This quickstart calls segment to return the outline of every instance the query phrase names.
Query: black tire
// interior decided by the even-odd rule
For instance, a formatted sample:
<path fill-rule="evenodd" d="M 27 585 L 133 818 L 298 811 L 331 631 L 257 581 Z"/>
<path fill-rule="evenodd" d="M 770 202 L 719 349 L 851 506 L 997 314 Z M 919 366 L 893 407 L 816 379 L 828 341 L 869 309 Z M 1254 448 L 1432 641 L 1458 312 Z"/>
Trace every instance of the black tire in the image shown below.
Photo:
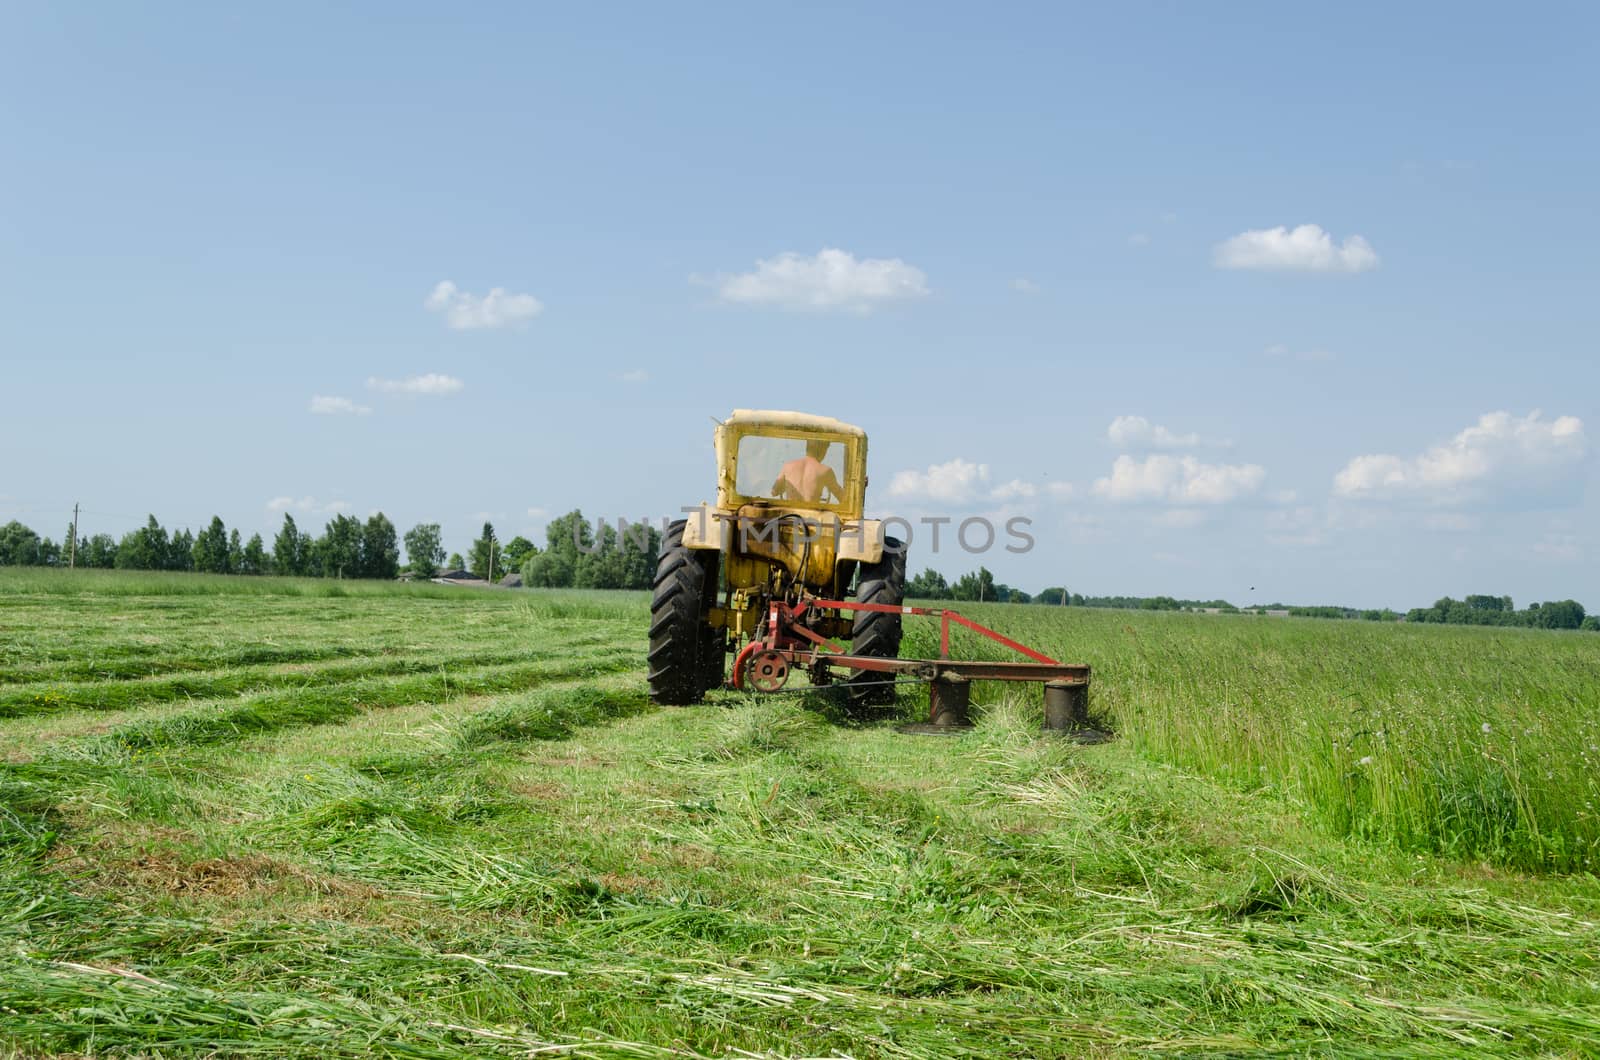
<path fill-rule="evenodd" d="M 702 691 L 709 691 L 720 687 L 724 684 L 727 658 L 727 635 L 724 629 L 711 627 L 703 618 L 701 628 L 701 663 L 700 678 Z M 719 581 L 720 553 L 707 550 L 695 554 L 706 566 L 706 581 L 702 607 L 702 616 L 708 616 L 711 608 L 716 606 L 720 592 Z"/>
<path fill-rule="evenodd" d="M 893 538 L 886 538 L 883 556 L 877 563 L 862 563 L 859 568 L 856 595 L 856 602 L 900 606 L 904 598 L 906 579 L 906 552 L 901 542 Z M 898 658 L 902 634 L 902 617 L 900 613 L 857 611 L 854 615 L 852 633 L 852 653 L 879 658 Z M 857 708 L 892 704 L 896 697 L 893 674 L 858 670 L 849 680 L 851 705 Z"/>
<path fill-rule="evenodd" d="M 684 519 L 670 524 L 662 540 L 653 586 L 647 676 L 650 698 L 658 704 L 685 705 L 698 702 L 706 690 L 721 681 L 721 632 L 708 626 L 709 611 L 715 602 L 720 554 L 712 550 L 691 550 L 683 545 Z M 711 662 L 715 646 L 715 671 Z"/>

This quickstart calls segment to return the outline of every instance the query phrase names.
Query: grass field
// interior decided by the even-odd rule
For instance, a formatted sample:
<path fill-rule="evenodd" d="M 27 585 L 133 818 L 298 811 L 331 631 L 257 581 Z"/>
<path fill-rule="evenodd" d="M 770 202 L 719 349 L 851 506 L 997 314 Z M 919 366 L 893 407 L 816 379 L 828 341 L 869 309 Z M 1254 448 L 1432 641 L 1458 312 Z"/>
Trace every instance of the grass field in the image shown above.
<path fill-rule="evenodd" d="M 0 1052 L 168 1055 L 264 1051 L 390 1056 L 1073 1055 L 1116 1051 L 1591 1055 L 1600 1051 L 1600 888 L 1596 888 L 1600 635 L 996 606 L 964 609 L 1023 640 L 1096 668 L 1094 707 L 1119 738 L 1087 747 L 1040 735 L 1039 691 L 979 687 L 979 728 L 962 738 L 897 736 L 892 721 L 850 724 L 824 693 L 749 700 L 729 692 L 688 710 L 650 707 L 641 680 L 646 601 L 638 594 L 473 591 L 265 579 L 0 571 Z M 932 651 L 927 632 L 908 637 L 907 654 Z"/>

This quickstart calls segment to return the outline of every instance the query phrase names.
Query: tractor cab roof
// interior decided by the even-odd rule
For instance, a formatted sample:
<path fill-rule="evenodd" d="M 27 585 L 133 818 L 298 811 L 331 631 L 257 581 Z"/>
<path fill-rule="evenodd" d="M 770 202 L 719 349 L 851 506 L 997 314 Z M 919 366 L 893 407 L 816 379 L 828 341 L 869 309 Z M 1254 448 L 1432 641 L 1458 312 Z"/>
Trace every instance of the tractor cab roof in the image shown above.
<path fill-rule="evenodd" d="M 722 425 L 759 429 L 765 427 L 787 430 L 809 431 L 864 438 L 866 433 L 860 428 L 833 418 L 792 411 L 737 409 L 724 421 Z"/>

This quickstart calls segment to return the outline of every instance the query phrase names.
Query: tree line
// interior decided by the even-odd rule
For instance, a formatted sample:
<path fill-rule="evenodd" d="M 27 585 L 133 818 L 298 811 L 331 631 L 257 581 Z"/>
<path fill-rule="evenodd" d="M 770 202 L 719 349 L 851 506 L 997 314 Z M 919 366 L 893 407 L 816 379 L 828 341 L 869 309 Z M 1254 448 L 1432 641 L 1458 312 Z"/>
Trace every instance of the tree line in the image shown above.
<path fill-rule="evenodd" d="M 926 569 L 907 581 L 906 596 L 919 599 L 1007 603 L 1170 611 L 1214 609 L 1231 612 L 1240 610 L 1224 600 L 1189 600 L 1165 596 L 1147 597 L 1125 596 L 1089 596 L 1071 592 L 1064 586 L 1050 586 L 1033 593 L 995 581 L 991 572 L 981 565 L 976 571 L 965 574 L 952 583 L 936 570 Z"/>
<path fill-rule="evenodd" d="M 1600 631 L 1600 617 L 1588 615 L 1582 605 L 1573 599 L 1530 604 L 1526 609 L 1517 610 L 1510 596 L 1470 595 L 1460 601 L 1447 597 L 1438 600 L 1431 607 L 1413 609 L 1406 614 L 1407 621 L 1427 623 L 1504 626 L 1549 629 L 1579 629 Z"/>
<path fill-rule="evenodd" d="M 528 586 L 636 589 L 650 588 L 660 544 L 660 532 L 642 523 L 624 525 L 621 535 L 614 524 L 590 524 L 578 509 L 548 523 L 544 550 L 520 535 L 503 544 L 489 521 L 463 554 L 446 552 L 439 523 L 420 523 L 400 537 L 392 521 L 380 511 L 364 521 L 341 513 L 328 520 L 319 535 L 301 528 L 287 512 L 269 548 L 259 532 L 245 540 L 237 528 L 229 530 L 216 515 L 198 534 L 186 528 L 169 532 L 152 513 L 143 527 L 117 538 L 105 533 L 75 536 L 70 524 L 58 543 L 15 520 L 0 527 L 0 566 L 77 567 L 133 570 L 370 579 L 394 579 L 404 572 L 414 578 L 432 578 L 446 567 L 489 580 L 519 572 Z M 401 564 L 402 539 L 407 563 Z"/>
<path fill-rule="evenodd" d="M 258 532 L 245 539 L 216 516 L 197 535 L 187 528 L 169 533 L 152 513 L 144 526 L 117 539 L 106 533 L 74 537 L 70 525 L 59 543 L 14 520 L 0 527 L 0 566 L 67 566 L 228 574 L 393 579 L 405 572 L 414 578 L 433 578 L 443 566 L 489 580 L 516 572 L 525 586 L 618 589 L 650 589 L 662 535 L 646 522 L 591 523 L 576 509 L 547 523 L 544 549 L 520 535 L 502 544 L 488 521 L 465 554 L 445 552 L 440 523 L 419 523 L 403 535 L 407 564 L 401 565 L 401 541 L 392 522 L 380 511 L 363 521 L 340 513 L 327 522 L 319 536 L 303 530 L 287 512 L 269 550 Z M 983 566 L 952 581 L 930 568 L 907 580 L 906 596 L 917 599 L 1169 611 L 1242 612 L 1226 600 L 1195 600 L 1161 596 L 1086 596 L 1055 585 L 1033 594 L 997 581 Z M 1511 597 L 1475 594 L 1460 601 L 1447 597 L 1404 614 L 1408 622 L 1600 631 L 1600 619 L 1574 600 L 1546 601 L 1517 610 Z M 1334 606 L 1293 606 L 1275 603 L 1251 610 L 1286 610 L 1291 616 L 1395 621 L 1402 616 L 1390 609 L 1356 609 Z"/>
<path fill-rule="evenodd" d="M 14 520 L 0 528 L 0 566 L 72 566 L 110 569 L 175 571 L 240 575 L 278 574 L 354 578 L 393 578 L 399 573 L 399 545 L 393 523 L 379 511 L 364 522 L 352 516 L 338 515 L 327 523 L 320 537 L 300 530 L 292 516 L 287 514 L 270 551 L 258 532 L 245 541 L 237 528 L 229 530 L 217 515 L 197 534 L 186 528 L 169 532 L 152 513 L 144 526 L 117 539 L 104 533 L 74 537 L 70 525 L 59 543 Z"/>
<path fill-rule="evenodd" d="M 1486 625 L 1600 631 L 1600 616 L 1588 615 L 1582 605 L 1572 599 L 1531 604 L 1526 610 L 1517 610 L 1510 596 L 1469 595 L 1462 602 L 1446 597 L 1427 608 L 1415 608 L 1403 615 L 1391 609 L 1357 609 L 1339 606 L 1301 606 L 1278 603 L 1250 607 L 1249 611 L 1284 611 L 1294 617 L 1329 618 L 1411 622 Z M 1031 594 L 994 581 L 988 569 L 981 567 L 951 583 L 937 571 L 927 568 L 907 582 L 906 596 L 926 600 L 982 601 L 1158 611 L 1214 611 L 1237 614 L 1245 611 L 1223 599 L 1198 600 L 1159 596 L 1085 596 L 1055 585 Z"/>

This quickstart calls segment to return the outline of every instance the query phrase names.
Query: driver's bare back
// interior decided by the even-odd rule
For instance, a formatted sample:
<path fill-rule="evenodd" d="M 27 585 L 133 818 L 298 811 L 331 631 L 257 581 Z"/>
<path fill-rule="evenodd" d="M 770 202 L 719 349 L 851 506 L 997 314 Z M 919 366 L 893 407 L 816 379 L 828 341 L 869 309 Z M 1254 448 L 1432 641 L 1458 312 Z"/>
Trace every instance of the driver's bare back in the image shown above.
<path fill-rule="evenodd" d="M 834 501 L 842 500 L 842 489 L 835 473 L 821 461 L 828 448 L 828 442 L 808 442 L 806 456 L 786 462 L 773 487 L 774 496 L 780 499 L 794 499 L 814 503 L 824 502 L 825 491 L 831 494 Z"/>

